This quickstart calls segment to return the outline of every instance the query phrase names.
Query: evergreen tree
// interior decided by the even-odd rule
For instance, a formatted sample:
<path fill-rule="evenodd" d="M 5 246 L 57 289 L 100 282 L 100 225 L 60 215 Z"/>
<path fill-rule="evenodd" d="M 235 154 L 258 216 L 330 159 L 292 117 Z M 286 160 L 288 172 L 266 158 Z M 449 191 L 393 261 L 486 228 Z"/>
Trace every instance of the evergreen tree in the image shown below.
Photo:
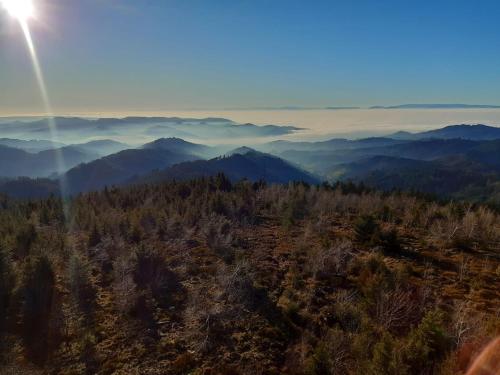
<path fill-rule="evenodd" d="M 428 311 L 418 326 L 408 335 L 408 343 L 405 348 L 403 353 L 404 361 L 408 365 L 410 374 L 418 375 L 432 370 L 432 366 L 436 360 L 444 357 L 450 348 L 451 342 L 444 329 L 444 320 L 445 316 L 443 311 L 437 309 Z"/>
<path fill-rule="evenodd" d="M 369 244 L 367 245 L 373 244 L 380 230 L 379 226 L 372 215 L 368 215 L 364 216 L 361 216 L 356 222 L 354 227 L 356 240 L 363 244 Z"/>
<path fill-rule="evenodd" d="M 89 247 L 94 247 L 98 245 L 101 241 L 101 236 L 96 223 L 95 222 L 91 233 L 90 234 L 88 243 Z"/>
<path fill-rule="evenodd" d="M 46 343 L 49 332 L 49 321 L 54 290 L 55 276 L 49 259 L 45 256 L 39 256 L 29 262 L 24 272 L 23 291 L 22 323 L 24 344 L 30 358 L 36 363 L 43 363 L 46 358 L 48 349 Z"/>
<path fill-rule="evenodd" d="M 0 247 L 0 338 L 5 327 L 4 327 L 11 299 L 15 281 L 14 277 L 10 263 L 11 261 L 8 256 L 6 252 Z"/>
<path fill-rule="evenodd" d="M 385 332 L 382 336 L 380 341 L 374 345 L 372 361 L 369 368 L 372 375 L 402 375 L 406 373 L 406 366 L 402 363 L 398 357 L 397 343 L 393 337 L 389 333 Z"/>

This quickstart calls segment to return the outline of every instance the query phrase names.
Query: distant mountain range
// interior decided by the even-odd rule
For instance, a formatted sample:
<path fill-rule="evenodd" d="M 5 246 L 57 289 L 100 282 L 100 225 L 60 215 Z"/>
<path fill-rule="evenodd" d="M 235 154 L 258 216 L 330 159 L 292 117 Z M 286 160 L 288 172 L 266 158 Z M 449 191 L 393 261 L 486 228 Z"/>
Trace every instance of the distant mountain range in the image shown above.
<path fill-rule="evenodd" d="M 5 138 L 0 138 L 0 146 L 3 146 L 20 149 L 31 153 L 35 153 L 51 149 L 58 148 L 65 146 L 65 144 L 58 142 L 54 142 L 46 140 L 25 140 Z"/>
<path fill-rule="evenodd" d="M 61 182 L 66 194 L 75 194 L 88 191 L 99 190 L 107 186 L 159 182 L 165 180 L 183 180 L 213 175 L 223 173 L 234 181 L 245 179 L 256 181 L 262 180 L 272 183 L 287 183 L 291 181 L 301 181 L 313 184 L 320 183 L 320 179 L 305 171 L 277 157 L 247 148 L 236 149 L 223 156 L 206 160 L 202 160 L 193 153 L 200 155 L 206 153 L 210 154 L 210 147 L 175 139 L 161 139 L 145 145 L 141 148 L 125 150 L 90 162 L 78 165 L 56 179 L 45 179 L 11 178 L 0 180 L 0 191 L 17 197 L 42 196 L 60 193 Z"/>
<path fill-rule="evenodd" d="M 495 109 L 500 108 L 500 105 L 487 105 L 481 104 L 477 105 L 465 104 L 401 104 L 403 105 L 385 106 L 373 106 L 369 109 Z"/>
<path fill-rule="evenodd" d="M 337 149 L 356 149 L 368 147 L 378 147 L 404 143 L 408 140 L 400 139 L 394 139 L 387 137 L 372 137 L 356 140 L 350 140 L 342 138 L 336 138 L 325 141 L 309 142 L 274 141 L 257 146 L 259 150 L 272 153 L 278 153 L 290 150 L 301 151 L 329 151 Z"/>
<path fill-rule="evenodd" d="M 261 146 L 261 148 L 296 164 L 305 169 L 316 173 L 331 181 L 342 180 L 362 181 L 377 188 L 387 189 L 398 188 L 415 190 L 450 197 L 470 198 L 475 200 L 490 201 L 498 200 L 500 205 L 500 128 L 483 125 L 455 125 L 440 129 L 418 133 L 399 132 L 383 138 L 372 138 L 356 140 L 334 139 L 321 142 L 271 142 Z"/>
<path fill-rule="evenodd" d="M 417 133 L 403 132 L 403 131 L 388 135 L 389 138 L 401 140 L 413 140 L 433 138 L 440 139 L 454 139 L 483 140 L 487 140 L 500 139 L 500 128 L 484 125 L 483 124 L 471 125 L 461 124 L 463 125 L 453 125 L 438 129 Z"/>
<path fill-rule="evenodd" d="M 172 137 L 178 137 L 190 139 L 208 140 L 212 139 L 259 138 L 292 134 L 303 129 L 291 126 L 242 124 L 238 124 L 230 120 L 222 118 L 204 118 L 200 119 L 171 117 L 138 117 L 90 119 L 74 117 L 56 117 L 53 119 L 56 124 L 59 139 L 73 143 L 77 140 L 94 137 L 115 139 L 124 134 L 131 138 Z M 30 121 L 22 121 L 16 120 L 0 122 L 0 134 L 7 135 L 11 138 L 31 139 L 36 138 L 51 138 L 52 132 L 47 119 L 37 119 Z"/>
<path fill-rule="evenodd" d="M 424 103 L 425 104 L 410 104 L 392 105 L 386 106 L 378 105 L 366 107 L 356 106 L 329 106 L 323 107 L 315 106 L 317 107 L 301 106 L 291 106 L 269 107 L 238 108 L 226 108 L 223 110 L 297 110 L 344 110 L 367 109 L 496 109 L 500 108 L 500 105 L 472 104 L 458 104 L 454 103 L 448 104 L 436 104 L 432 103 L 428 104 Z"/>
<path fill-rule="evenodd" d="M 102 156 L 108 155 L 124 150 L 132 148 L 130 145 L 120 142 L 115 141 L 113 140 L 105 139 L 103 140 L 97 140 L 91 141 L 84 143 L 70 145 L 80 149 L 86 151 L 84 152 L 93 153 Z"/>
<path fill-rule="evenodd" d="M 59 167 L 67 169 L 71 168 L 81 163 L 96 159 L 98 155 L 89 153 L 74 147 L 68 146 L 60 148 L 46 150 L 35 153 L 31 153 L 17 148 L 0 146 L 0 176 L 5 177 L 16 177 L 20 176 L 35 177 L 46 177 L 60 172 Z M 60 163 L 61 159 L 63 162 L 62 166 Z"/>
<path fill-rule="evenodd" d="M 10 138 L 2 141 L 11 146 L 0 145 L 0 191 L 17 197 L 42 196 L 59 193 L 60 185 L 69 194 L 101 189 L 106 186 L 161 182 L 167 180 L 184 180 L 222 173 L 234 181 L 246 178 L 253 181 L 264 180 L 270 183 L 287 183 L 291 181 L 302 181 L 312 184 L 328 181 L 348 180 L 361 181 L 378 188 L 390 190 L 396 188 L 419 191 L 449 197 L 500 204 L 500 128 L 483 125 L 453 125 L 439 129 L 417 133 L 399 132 L 383 137 L 376 137 L 353 140 L 338 138 L 317 142 L 274 141 L 258 145 L 253 148 L 246 146 L 230 150 L 226 147 L 215 147 L 187 141 L 177 137 L 161 138 L 134 148 L 126 144 L 109 139 L 71 145 L 35 152 L 33 150 L 50 146 L 50 141 L 25 141 Z M 59 171 L 58 159 L 62 155 L 67 171 Z M 128 121 L 143 121 L 136 118 Z"/>
<path fill-rule="evenodd" d="M 321 149 L 317 150 L 299 151 L 292 149 L 275 154 L 281 157 L 305 168 L 306 169 L 325 176 L 329 176 L 330 169 L 339 164 L 349 163 L 373 156 L 387 156 L 409 158 L 419 160 L 432 160 L 436 158 L 457 154 L 474 147 L 478 144 L 477 142 L 459 139 L 446 140 L 440 139 L 432 139 L 428 140 L 423 140 L 409 141 L 402 143 L 389 144 L 385 146 L 346 148 L 332 148 L 328 150 Z"/>
<path fill-rule="evenodd" d="M 126 149 L 131 148 L 131 146 L 117 141 L 105 139 L 103 140 L 96 140 L 83 143 L 67 145 L 63 143 L 46 140 L 25 140 L 5 138 L 0 138 L 0 145 L 23 150 L 32 153 L 36 153 L 43 151 L 59 148 L 68 147 L 77 148 L 90 154 L 102 155 L 102 156 L 120 151 Z"/>

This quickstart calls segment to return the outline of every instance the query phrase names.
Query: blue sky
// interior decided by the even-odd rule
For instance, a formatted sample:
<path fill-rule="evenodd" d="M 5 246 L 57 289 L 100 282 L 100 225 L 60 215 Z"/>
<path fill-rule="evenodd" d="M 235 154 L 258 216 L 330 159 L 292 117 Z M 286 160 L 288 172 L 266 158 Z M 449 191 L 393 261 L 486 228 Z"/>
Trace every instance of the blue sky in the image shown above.
<path fill-rule="evenodd" d="M 207 0 L 34 0 L 38 8 L 37 19 L 30 22 L 55 112 L 96 111 L 241 108 L 287 106 L 362 106 L 410 103 L 447 103 L 500 104 L 500 2 L 485 0 L 381 1 Z M 0 113 L 28 113 L 42 110 L 29 59 L 20 31 L 5 13 L 0 12 Z"/>

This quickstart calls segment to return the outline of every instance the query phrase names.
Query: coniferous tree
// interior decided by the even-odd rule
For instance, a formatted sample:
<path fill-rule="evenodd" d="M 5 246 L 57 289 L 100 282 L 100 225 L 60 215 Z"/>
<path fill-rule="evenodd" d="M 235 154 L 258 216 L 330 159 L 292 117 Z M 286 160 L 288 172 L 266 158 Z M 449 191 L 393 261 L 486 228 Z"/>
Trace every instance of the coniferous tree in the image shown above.
<path fill-rule="evenodd" d="M 90 234 L 89 239 L 89 243 L 88 241 L 89 247 L 94 247 L 98 245 L 101 241 L 101 236 L 96 223 L 94 223 L 93 228 Z"/>
<path fill-rule="evenodd" d="M 43 363 L 48 353 L 48 349 L 46 343 L 49 333 L 49 320 L 51 311 L 53 294 L 54 293 L 55 277 L 51 264 L 47 256 L 42 255 L 30 261 L 27 266 L 24 272 L 23 290 L 22 323 L 24 344 L 30 359 L 37 363 Z"/>
<path fill-rule="evenodd" d="M 15 281 L 14 277 L 10 263 L 11 261 L 8 256 L 5 250 L 0 247 L 0 339 L 5 328 L 5 323 L 13 291 Z"/>
<path fill-rule="evenodd" d="M 90 278 L 90 274 L 89 265 L 76 255 L 74 255 L 70 258 L 69 267 L 69 287 L 75 303 L 83 314 L 88 318 L 92 312 L 95 304 L 96 292 Z"/>
<path fill-rule="evenodd" d="M 359 218 L 356 222 L 354 227 L 356 239 L 360 243 L 369 245 L 373 243 L 380 230 L 378 224 L 372 215 L 367 215 Z"/>

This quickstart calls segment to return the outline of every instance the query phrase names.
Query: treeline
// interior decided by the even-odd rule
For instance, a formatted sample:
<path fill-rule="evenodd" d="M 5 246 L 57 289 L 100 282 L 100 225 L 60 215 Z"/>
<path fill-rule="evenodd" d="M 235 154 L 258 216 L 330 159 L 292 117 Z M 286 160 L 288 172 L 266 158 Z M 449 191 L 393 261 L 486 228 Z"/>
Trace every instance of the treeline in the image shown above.
<path fill-rule="evenodd" d="M 453 374 L 465 370 L 471 358 L 489 339 L 500 333 L 500 217 L 488 208 L 457 202 L 442 203 L 402 193 L 381 193 L 356 184 L 309 186 L 304 184 L 274 185 L 247 182 L 231 183 L 225 176 L 120 189 L 112 188 L 66 200 L 13 201 L 0 196 L 0 373 L 125 374 L 274 374 Z"/>

